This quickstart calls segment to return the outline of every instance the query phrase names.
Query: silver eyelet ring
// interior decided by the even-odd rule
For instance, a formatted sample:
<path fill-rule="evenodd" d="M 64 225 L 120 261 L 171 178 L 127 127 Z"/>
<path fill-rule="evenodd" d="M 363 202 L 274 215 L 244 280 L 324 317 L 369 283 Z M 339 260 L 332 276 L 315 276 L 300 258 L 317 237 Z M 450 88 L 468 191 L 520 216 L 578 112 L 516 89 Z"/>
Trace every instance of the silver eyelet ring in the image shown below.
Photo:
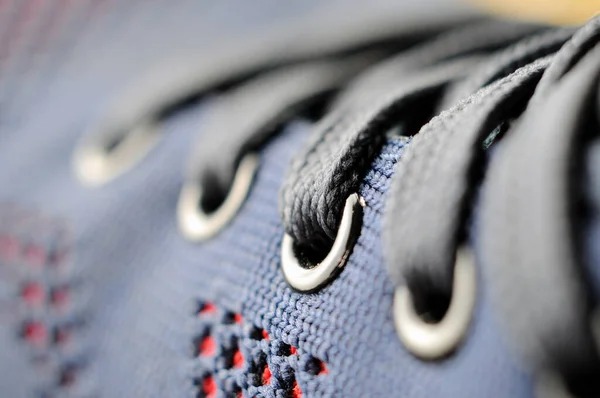
<path fill-rule="evenodd" d="M 285 233 L 283 238 L 281 252 L 282 268 L 285 278 L 290 286 L 299 291 L 306 292 L 314 290 L 325 284 L 334 276 L 337 271 L 344 266 L 350 254 L 354 241 L 353 239 L 356 231 L 357 216 L 362 216 L 362 207 L 365 207 L 365 200 L 355 193 L 347 198 L 337 235 L 331 249 L 325 258 L 319 263 L 310 268 L 306 268 L 301 266 L 294 250 L 294 243 L 292 237 Z"/>
<path fill-rule="evenodd" d="M 248 154 L 243 157 L 237 169 L 235 177 L 228 195 L 219 208 L 209 214 L 201 208 L 203 189 L 199 183 L 186 183 L 180 193 L 177 210 L 178 225 L 181 233 L 186 239 L 193 241 L 202 241 L 211 238 L 230 222 L 237 213 L 246 198 L 259 165 L 259 157 L 255 154 Z"/>
<path fill-rule="evenodd" d="M 85 137 L 75 150 L 72 159 L 72 167 L 75 175 L 82 184 L 89 187 L 98 187 L 110 181 L 126 171 L 145 157 L 152 148 L 156 145 L 160 138 L 157 126 L 152 122 L 144 122 L 120 136 L 115 134 L 111 135 L 95 135 L 90 138 Z M 116 138 L 120 140 L 113 148 L 109 148 L 109 141 Z"/>
<path fill-rule="evenodd" d="M 441 358 L 451 353 L 459 344 L 466 334 L 472 317 L 476 299 L 476 274 L 474 256 L 470 249 L 462 247 L 457 250 L 455 263 L 452 296 L 449 306 L 442 320 L 434 324 L 425 323 L 415 311 L 411 293 L 406 286 L 397 288 L 394 298 L 394 315 L 395 325 L 399 338 L 408 350 L 416 356 L 428 360 Z"/>

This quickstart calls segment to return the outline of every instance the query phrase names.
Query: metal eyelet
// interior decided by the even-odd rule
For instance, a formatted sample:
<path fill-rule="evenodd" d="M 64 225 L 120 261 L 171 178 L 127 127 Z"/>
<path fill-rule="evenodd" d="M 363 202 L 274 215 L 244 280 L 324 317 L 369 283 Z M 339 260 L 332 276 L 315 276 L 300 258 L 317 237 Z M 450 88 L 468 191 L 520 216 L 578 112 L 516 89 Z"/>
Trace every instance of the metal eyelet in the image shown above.
<path fill-rule="evenodd" d="M 454 271 L 453 291 L 450 304 L 442 320 L 434 324 L 427 323 L 416 313 L 411 293 L 406 286 L 397 288 L 394 298 L 394 317 L 396 329 L 400 339 L 408 350 L 416 356 L 427 360 L 438 359 L 451 353 L 459 344 L 466 334 L 472 317 L 476 298 L 476 274 L 474 258 L 470 249 L 463 247 L 457 250 Z"/>
<path fill-rule="evenodd" d="M 281 252 L 282 268 L 285 278 L 290 286 L 299 291 L 306 292 L 314 290 L 327 283 L 345 264 L 349 256 L 355 240 L 356 231 L 359 230 L 360 220 L 357 216 L 362 216 L 362 207 L 365 207 L 364 199 L 355 193 L 349 196 L 346 201 L 342 217 L 336 238 L 331 249 L 325 258 L 319 263 L 309 268 L 303 267 L 300 263 L 294 250 L 294 243 L 292 237 L 285 233 L 283 238 Z"/>
<path fill-rule="evenodd" d="M 152 122 L 145 122 L 128 131 L 110 134 L 95 134 L 91 137 L 85 137 L 74 151 L 72 162 L 73 171 L 75 175 L 82 184 L 89 187 L 98 187 L 117 177 L 132 167 L 147 155 L 150 150 L 156 145 L 160 138 L 157 126 Z"/>
<path fill-rule="evenodd" d="M 214 236 L 233 219 L 245 200 L 252 184 L 253 179 L 259 164 L 259 157 L 254 154 L 248 154 L 241 160 L 228 195 L 219 208 L 210 213 L 206 213 L 201 206 L 202 201 L 203 189 L 199 183 L 187 183 L 182 189 L 179 198 L 177 210 L 178 225 L 181 233 L 186 239 L 193 241 L 203 241 Z"/>

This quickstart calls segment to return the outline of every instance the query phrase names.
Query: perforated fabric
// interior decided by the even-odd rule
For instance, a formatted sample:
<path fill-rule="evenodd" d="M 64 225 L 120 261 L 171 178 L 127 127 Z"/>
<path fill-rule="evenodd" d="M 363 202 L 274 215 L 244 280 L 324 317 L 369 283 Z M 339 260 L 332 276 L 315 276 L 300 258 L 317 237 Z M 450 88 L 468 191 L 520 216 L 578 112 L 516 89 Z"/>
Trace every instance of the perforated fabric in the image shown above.
<path fill-rule="evenodd" d="M 30 388 L 39 396 L 51 396 L 74 385 L 84 374 L 89 355 L 89 349 L 84 341 L 86 322 L 86 284 L 79 276 L 75 264 L 71 228 L 65 220 L 49 216 L 34 208 L 24 208 L 14 204 L 2 204 L 0 208 L 0 321 L 2 331 L 13 334 L 11 347 L 6 347 L 5 354 L 13 350 L 21 353 L 14 367 L 6 369 L 6 384 L 14 377 L 23 379 L 22 366 L 35 369 L 28 382 L 32 383 Z M 77 383 L 79 394 L 86 394 L 84 383 Z M 14 386 L 4 384 L 3 392 L 12 391 Z"/>
<path fill-rule="evenodd" d="M 193 371 L 195 375 L 193 381 L 199 396 L 214 396 L 220 393 L 229 396 L 243 396 L 274 395 L 280 397 L 290 397 L 299 398 L 304 394 L 298 381 L 317 383 L 321 383 L 329 372 L 326 364 L 317 358 L 269 335 L 267 331 L 250 323 L 240 314 L 229 311 L 211 302 L 199 301 L 197 313 L 197 332 L 194 342 L 193 354 L 197 359 L 194 364 Z"/>

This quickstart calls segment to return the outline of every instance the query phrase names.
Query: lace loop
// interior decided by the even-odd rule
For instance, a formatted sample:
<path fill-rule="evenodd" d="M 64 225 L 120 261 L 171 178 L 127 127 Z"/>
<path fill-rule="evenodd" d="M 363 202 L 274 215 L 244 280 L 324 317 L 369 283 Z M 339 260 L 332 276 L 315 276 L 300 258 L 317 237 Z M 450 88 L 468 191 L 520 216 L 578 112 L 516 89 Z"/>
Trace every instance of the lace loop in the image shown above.
<path fill-rule="evenodd" d="M 493 50 L 540 28 L 524 25 L 491 22 L 487 31 L 481 22 L 436 39 L 425 45 L 382 63 L 358 78 L 341 97 L 330 114 L 317 125 L 308 144 L 292 163 L 280 195 L 280 215 L 286 231 L 298 245 L 321 255 L 327 253 L 333 242 L 340 220 L 343 204 L 348 195 L 358 190 L 362 176 L 383 142 L 385 132 L 401 119 L 401 114 L 425 99 L 434 97 L 450 82 L 461 79 L 474 63 L 478 62 L 477 54 Z M 419 109 L 424 119 L 429 110 Z M 460 59 L 468 56 L 474 57 L 470 59 Z"/>
<path fill-rule="evenodd" d="M 296 252 L 292 238 L 286 234 L 283 239 L 282 246 L 282 270 L 287 281 L 294 289 L 305 292 L 310 292 L 327 283 L 345 264 L 349 256 L 361 226 L 362 208 L 366 206 L 364 200 L 355 193 L 349 196 L 346 202 L 341 222 L 332 248 L 324 259 L 317 264 L 306 266 L 311 260 L 304 260 L 302 265 L 299 259 L 300 255 Z"/>
<path fill-rule="evenodd" d="M 180 196 L 178 211 L 179 225 L 185 237 L 194 240 L 204 240 L 214 235 L 232 218 L 242 204 L 249 189 L 251 180 L 258 165 L 258 156 L 253 154 L 276 132 L 278 127 L 290 118 L 321 101 L 322 97 L 330 96 L 336 89 L 361 68 L 368 64 L 375 54 L 369 53 L 342 60 L 336 60 L 308 63 L 281 69 L 259 77 L 221 96 L 212 107 L 206 126 L 210 139 L 200 141 L 193 156 L 187 179 Z"/>
<path fill-rule="evenodd" d="M 357 191 L 363 174 L 385 139 L 385 133 L 398 121 L 397 116 L 419 100 L 435 93 L 450 81 L 463 76 L 467 65 L 473 65 L 474 59 L 454 61 L 413 74 L 411 78 L 397 84 L 385 94 L 370 101 L 358 101 L 351 107 L 338 108 L 316 126 L 310 143 L 291 165 L 280 198 L 280 210 L 282 219 L 287 232 L 294 240 L 298 246 L 316 253 L 327 253 L 336 234 L 341 212 L 338 204 L 344 202 L 344 198 Z"/>
<path fill-rule="evenodd" d="M 187 182 L 198 183 L 206 187 L 214 198 L 209 198 L 214 203 L 219 203 L 227 194 L 240 160 L 248 153 L 255 152 L 273 135 L 283 123 L 319 103 L 331 95 L 352 76 L 376 57 L 375 52 L 347 58 L 310 62 L 282 68 L 258 77 L 221 95 L 212 105 L 204 126 L 208 138 L 199 140 L 191 157 L 190 167 L 187 174 Z"/>
<path fill-rule="evenodd" d="M 449 111 L 444 112 L 429 123 L 416 135 L 397 166 L 396 175 L 392 182 L 386 215 L 384 238 L 386 245 L 388 271 L 393 281 L 398 285 L 406 283 L 418 301 L 420 292 L 433 292 L 448 297 L 452 297 L 452 280 L 454 251 L 464 237 L 465 220 L 475 184 L 482 176 L 474 171 L 481 164 L 483 149 L 482 141 L 501 122 L 520 111 L 519 105 L 531 95 L 536 84 L 549 63 L 549 59 L 542 59 L 483 89 Z"/>

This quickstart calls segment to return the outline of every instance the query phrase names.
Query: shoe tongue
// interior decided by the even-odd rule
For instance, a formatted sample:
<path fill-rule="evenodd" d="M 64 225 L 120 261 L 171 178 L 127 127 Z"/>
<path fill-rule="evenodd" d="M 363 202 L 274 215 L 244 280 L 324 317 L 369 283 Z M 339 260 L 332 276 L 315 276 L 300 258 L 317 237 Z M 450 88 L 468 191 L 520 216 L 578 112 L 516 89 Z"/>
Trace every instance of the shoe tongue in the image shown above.
<path fill-rule="evenodd" d="M 507 16 L 515 18 L 548 23 L 558 25 L 568 25 L 584 23 L 598 13 L 598 4 L 597 0 L 554 0 L 550 1 L 544 0 L 467 0 L 493 13 Z"/>

